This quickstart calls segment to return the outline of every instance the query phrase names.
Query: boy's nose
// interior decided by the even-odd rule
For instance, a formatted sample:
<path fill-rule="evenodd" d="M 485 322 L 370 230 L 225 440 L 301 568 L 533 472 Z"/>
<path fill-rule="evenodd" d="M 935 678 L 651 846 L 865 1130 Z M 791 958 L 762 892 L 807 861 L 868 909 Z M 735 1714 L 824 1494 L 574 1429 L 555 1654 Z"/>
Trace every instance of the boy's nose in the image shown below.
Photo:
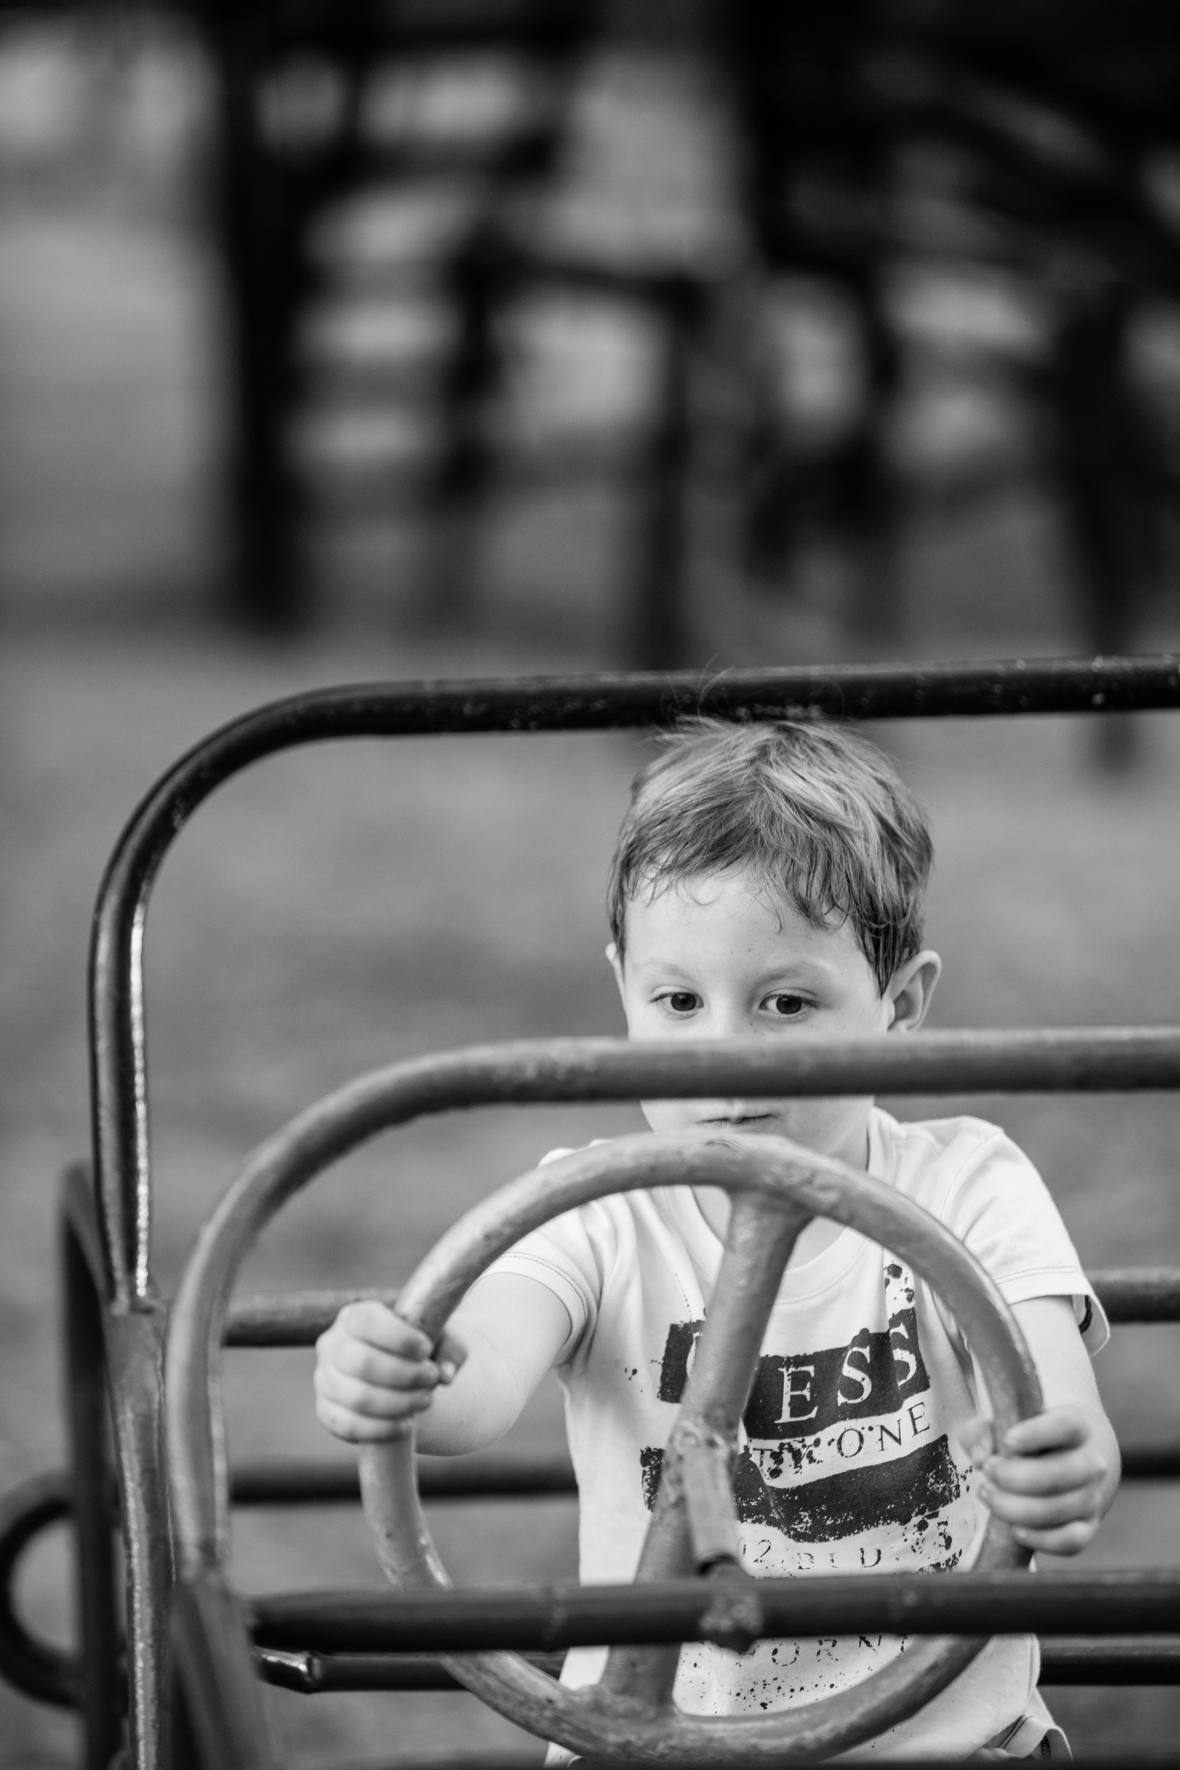
<path fill-rule="evenodd" d="M 754 1030 L 751 1020 L 745 1009 L 737 1005 L 716 1005 L 708 1016 L 702 1017 L 704 1024 L 701 1029 L 704 1036 L 717 1039 L 750 1037 Z"/>

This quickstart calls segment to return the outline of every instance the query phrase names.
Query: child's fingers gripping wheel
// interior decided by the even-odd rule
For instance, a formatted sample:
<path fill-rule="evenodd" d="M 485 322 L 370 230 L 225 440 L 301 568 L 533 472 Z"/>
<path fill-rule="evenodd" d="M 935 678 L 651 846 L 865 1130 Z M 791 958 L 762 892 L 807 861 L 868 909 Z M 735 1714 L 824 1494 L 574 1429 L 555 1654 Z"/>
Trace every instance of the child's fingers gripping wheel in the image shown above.
<path fill-rule="evenodd" d="M 736 1563 L 737 1537 L 727 1476 L 739 1419 L 785 1262 L 804 1223 L 817 1214 L 852 1227 L 896 1253 L 939 1292 L 955 1314 L 985 1375 L 999 1432 L 1041 1406 L 1036 1374 L 1019 1329 L 995 1286 L 960 1242 L 929 1213 L 863 1173 L 775 1137 L 643 1134 L 589 1147 L 532 1171 L 491 1196 L 452 1227 L 419 1266 L 399 1296 L 398 1312 L 437 1340 L 456 1304 L 477 1276 L 520 1237 L 550 1218 L 608 1193 L 672 1184 L 720 1187 L 735 1196 L 726 1250 L 675 1424 L 665 1451 L 661 1481 L 636 1577 L 643 1582 L 688 1576 L 703 1566 Z M 517 1723 L 576 1752 L 605 1760 L 711 1762 L 722 1752 L 768 1763 L 786 1753 L 824 1755 L 856 1745 L 909 1715 L 947 1685 L 980 1652 L 981 1639 L 920 1637 L 881 1670 L 835 1697 L 753 1716 L 707 1716 L 682 1712 L 671 1696 L 679 1649 L 626 1646 L 613 1649 L 599 1685 L 568 1689 L 508 1651 L 469 1653 L 445 1662 L 464 1685 Z M 449 1585 L 423 1520 L 416 1487 L 412 1435 L 360 1451 L 364 1503 L 382 1566 L 393 1583 L 422 1589 Z M 702 1636 L 737 1640 L 745 1624 L 739 1595 L 727 1584 L 721 1602 L 702 1605 Z M 976 1571 L 1024 1565 L 1028 1554 L 993 1520 L 973 1561 Z"/>

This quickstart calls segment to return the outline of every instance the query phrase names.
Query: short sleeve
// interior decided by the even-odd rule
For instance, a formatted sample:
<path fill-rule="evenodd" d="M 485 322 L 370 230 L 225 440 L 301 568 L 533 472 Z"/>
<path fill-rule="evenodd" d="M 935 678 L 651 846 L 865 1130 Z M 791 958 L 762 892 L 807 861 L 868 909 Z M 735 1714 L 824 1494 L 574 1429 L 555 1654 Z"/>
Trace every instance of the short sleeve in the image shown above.
<path fill-rule="evenodd" d="M 1070 1296 L 1086 1349 L 1093 1355 L 1109 1340 L 1109 1323 L 1084 1270 L 1052 1196 L 1034 1165 L 1000 1129 L 979 1126 L 987 1135 L 962 1139 L 966 1147 L 948 1149 L 946 1190 L 938 1214 L 984 1266 L 1008 1302 L 1014 1304 L 1043 1296 Z"/>
<path fill-rule="evenodd" d="M 488 1271 L 526 1277 L 546 1286 L 560 1300 L 570 1317 L 571 1331 L 558 1356 L 558 1364 L 566 1363 L 587 1336 L 592 1333 L 597 1319 L 605 1254 L 603 1243 L 608 1226 L 593 1204 L 568 1211 L 525 1236 L 491 1264 Z M 571 1152 L 563 1149 L 550 1152 L 543 1160 L 548 1162 Z"/>

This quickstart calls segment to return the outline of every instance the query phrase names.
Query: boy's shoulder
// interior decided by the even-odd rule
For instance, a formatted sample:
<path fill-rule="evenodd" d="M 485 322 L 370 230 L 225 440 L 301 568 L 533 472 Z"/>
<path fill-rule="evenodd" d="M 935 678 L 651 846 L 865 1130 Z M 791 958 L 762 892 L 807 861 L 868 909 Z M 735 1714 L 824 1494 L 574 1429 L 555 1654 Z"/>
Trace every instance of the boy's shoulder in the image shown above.
<path fill-rule="evenodd" d="M 935 1119 L 903 1120 L 876 1106 L 870 1118 L 870 1171 L 902 1190 L 916 1196 L 935 1190 L 941 1191 L 991 1168 L 1029 1172 L 1033 1166 L 1000 1125 L 968 1114 Z"/>
<path fill-rule="evenodd" d="M 894 1144 L 933 1151 L 942 1151 L 953 1148 L 982 1148 L 998 1141 L 1011 1142 L 1002 1126 L 977 1116 L 964 1114 L 935 1118 L 903 1119 L 876 1105 L 872 1112 L 872 1125 L 880 1130 L 883 1137 Z"/>

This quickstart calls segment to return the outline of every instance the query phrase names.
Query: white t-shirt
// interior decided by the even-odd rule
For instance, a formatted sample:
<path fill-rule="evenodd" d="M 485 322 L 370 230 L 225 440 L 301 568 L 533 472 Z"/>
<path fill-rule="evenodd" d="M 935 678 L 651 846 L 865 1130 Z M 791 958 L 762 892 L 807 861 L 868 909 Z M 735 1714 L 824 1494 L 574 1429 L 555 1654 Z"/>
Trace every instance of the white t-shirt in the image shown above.
<path fill-rule="evenodd" d="M 926 1283 L 858 1232 L 845 1228 L 818 1256 L 786 1272 L 767 1329 L 741 1432 L 734 1486 L 744 1564 L 757 1575 L 782 1576 L 830 1572 L 939 1571 L 957 1566 L 976 1540 L 984 1515 L 973 1494 L 974 1471 L 957 1446 L 954 1429 L 981 1408 L 970 1355 L 953 1319 Z M 493 1269 L 528 1276 L 548 1286 L 570 1313 L 571 1329 L 558 1369 L 580 1498 L 580 1571 L 583 1582 L 630 1580 L 648 1525 L 662 1457 L 723 1250 L 687 1186 L 611 1195 L 567 1213 L 523 1239 Z M 1090 1351 L 1104 1343 L 1109 1330 L 1055 1206 L 1036 1170 L 1000 1129 L 970 1117 L 908 1124 L 875 1107 L 869 1125 L 869 1171 L 929 1210 L 967 1244 L 1010 1302 L 1068 1294 Z M 743 1655 L 692 1642 L 682 1652 L 674 1699 L 687 1712 L 740 1715 L 810 1701 L 847 1689 L 905 1649 L 899 1637 L 761 1641 Z M 886 1757 L 928 1753 L 965 1756 L 1025 1712 L 1048 1717 L 1037 1693 L 1038 1654 L 1032 1637 L 995 1637 L 967 1670 L 918 1714 L 856 1750 Z M 606 1650 L 584 1649 L 569 1654 L 562 1679 L 579 1686 L 599 1678 Z"/>

